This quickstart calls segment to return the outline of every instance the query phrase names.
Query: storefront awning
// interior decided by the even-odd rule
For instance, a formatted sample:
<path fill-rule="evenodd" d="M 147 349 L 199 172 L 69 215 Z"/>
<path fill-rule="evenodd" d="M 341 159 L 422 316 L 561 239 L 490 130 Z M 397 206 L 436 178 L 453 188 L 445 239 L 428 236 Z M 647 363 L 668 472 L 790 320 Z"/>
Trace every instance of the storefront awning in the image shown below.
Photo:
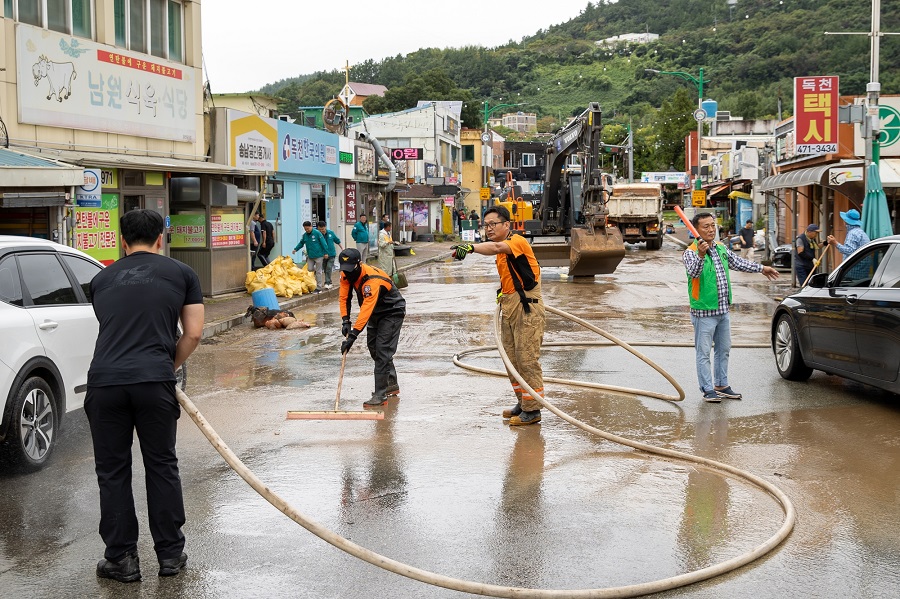
<path fill-rule="evenodd" d="M 6 148 L 0 148 L 0 187 L 68 187 L 84 184 L 84 176 L 82 167 L 64 163 L 54 159 L 49 159 Z"/>
<path fill-rule="evenodd" d="M 838 176 L 850 169 L 858 168 L 862 169 L 864 162 L 860 160 L 851 160 L 794 170 L 765 178 L 761 183 L 759 189 L 764 192 L 773 191 L 777 189 L 801 187 L 811 185 L 819 185 L 842 191 L 843 187 L 857 184 L 862 188 L 862 180 L 853 178 L 849 181 Z"/>
<path fill-rule="evenodd" d="M 883 187 L 900 187 L 900 159 L 882 158 L 879 162 L 879 171 L 881 178 Z"/>
<path fill-rule="evenodd" d="M 40 156 L 86 167 L 118 168 L 173 172 L 253 176 L 262 176 L 267 173 L 263 170 L 241 169 L 226 165 L 198 160 L 193 160 L 109 153 L 79 152 L 63 150 L 49 150 L 43 149 Z M 78 184 L 83 184 L 83 178 Z"/>
<path fill-rule="evenodd" d="M 733 191 L 728 194 L 728 198 L 733 199 L 745 199 L 749 200 L 753 197 L 747 193 L 739 191 Z"/>
<path fill-rule="evenodd" d="M 724 183 L 726 184 L 721 184 L 709 187 L 707 194 L 709 198 L 720 193 L 730 187 L 731 183 Z"/>

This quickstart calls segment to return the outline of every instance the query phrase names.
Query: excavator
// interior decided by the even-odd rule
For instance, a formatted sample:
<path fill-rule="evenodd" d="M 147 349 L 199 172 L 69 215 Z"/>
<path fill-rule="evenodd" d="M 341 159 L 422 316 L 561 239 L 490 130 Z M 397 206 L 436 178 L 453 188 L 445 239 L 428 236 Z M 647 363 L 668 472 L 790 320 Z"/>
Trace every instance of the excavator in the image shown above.
<path fill-rule="evenodd" d="M 598 103 L 591 103 L 586 110 L 551 138 L 547 145 L 543 191 L 538 217 L 534 218 L 532 206 L 516 195 L 519 189 L 508 172 L 507 183 L 497 204 L 507 206 L 512 216 L 513 228 L 529 239 L 536 257 L 542 266 L 569 266 L 569 276 L 586 277 L 613 273 L 625 254 L 623 238 L 618 228 L 607 226 L 608 211 L 606 207 L 612 188 L 613 176 L 600 170 L 599 157 L 601 150 L 601 110 Z"/>

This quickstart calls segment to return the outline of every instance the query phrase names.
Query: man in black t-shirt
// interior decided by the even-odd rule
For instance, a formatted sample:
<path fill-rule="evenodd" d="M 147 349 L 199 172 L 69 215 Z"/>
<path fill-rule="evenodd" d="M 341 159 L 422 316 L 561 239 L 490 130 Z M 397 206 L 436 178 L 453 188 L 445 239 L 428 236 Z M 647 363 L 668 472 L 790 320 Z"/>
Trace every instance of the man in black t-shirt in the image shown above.
<path fill-rule="evenodd" d="M 275 234 L 274 227 L 271 222 L 267 220 L 261 212 L 258 212 L 259 218 L 259 224 L 262 230 L 262 235 L 261 244 L 259 252 L 261 262 L 266 266 L 270 261 L 269 256 L 275 244 Z"/>
<path fill-rule="evenodd" d="M 176 371 L 199 344 L 204 320 L 203 298 L 197 274 L 184 264 L 159 254 L 164 226 L 162 216 L 151 210 L 133 210 L 121 217 L 120 226 L 125 256 L 97 274 L 91 283 L 92 304 L 99 323 L 99 333 L 88 374 L 85 410 L 90 425 L 100 496 L 100 534 L 106 546 L 103 559 L 97 564 L 97 576 L 130 583 L 141 579 L 137 550 L 138 526 L 131 484 L 132 442 L 136 430 L 145 467 L 149 525 L 162 576 L 177 575 L 187 562 L 182 529 L 185 519 L 182 490 L 175 447 L 180 408 L 175 395 Z M 184 332 L 177 339 L 179 318 Z"/>

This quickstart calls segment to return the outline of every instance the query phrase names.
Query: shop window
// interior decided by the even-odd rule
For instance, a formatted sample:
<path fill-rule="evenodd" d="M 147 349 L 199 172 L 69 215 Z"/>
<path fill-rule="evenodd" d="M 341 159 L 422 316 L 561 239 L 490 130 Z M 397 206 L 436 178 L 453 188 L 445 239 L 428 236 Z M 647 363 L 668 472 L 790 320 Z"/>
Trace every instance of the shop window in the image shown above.
<path fill-rule="evenodd" d="M 179 62 L 184 62 L 183 6 L 180 0 L 114 0 L 115 43 L 118 46 Z"/>
<path fill-rule="evenodd" d="M 474 145 L 462 145 L 463 153 L 463 162 L 474 162 L 475 158 L 475 149 Z"/>
<path fill-rule="evenodd" d="M 144 186 L 144 175 L 143 171 L 132 171 L 130 170 L 121 172 L 124 187 L 139 187 Z"/>
<path fill-rule="evenodd" d="M 4 16 L 25 23 L 55 31 L 80 37 L 93 38 L 92 13 L 92 0 L 4 0 Z"/>
<path fill-rule="evenodd" d="M 522 153 L 522 167 L 532 167 L 536 166 L 535 153 Z"/>

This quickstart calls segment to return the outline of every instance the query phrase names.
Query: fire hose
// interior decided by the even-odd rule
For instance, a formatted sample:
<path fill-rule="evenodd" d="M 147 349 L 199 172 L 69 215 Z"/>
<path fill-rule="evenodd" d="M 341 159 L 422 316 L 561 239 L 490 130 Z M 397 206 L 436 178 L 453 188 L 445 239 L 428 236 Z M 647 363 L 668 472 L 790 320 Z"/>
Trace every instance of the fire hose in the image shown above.
<path fill-rule="evenodd" d="M 774 498 L 784 511 L 784 520 L 777 532 L 766 541 L 747 552 L 723 562 L 668 578 L 618 587 L 583 589 L 537 589 L 494 585 L 450 577 L 401 562 L 375 552 L 349 540 L 303 514 L 266 486 L 231 450 L 181 389 L 175 388 L 178 401 L 212 445 L 230 467 L 267 501 L 295 522 L 324 541 L 353 556 L 390 572 L 428 584 L 462 592 L 493 597 L 542 599 L 595 599 L 633 597 L 670 590 L 719 576 L 746 565 L 775 549 L 792 531 L 796 517 L 795 510 L 790 500 L 778 487 L 747 471 L 713 460 L 624 438 L 598 429 L 574 418 L 543 398 L 539 400 L 543 406 L 557 416 L 582 430 L 613 442 L 655 455 L 694 463 L 738 477 L 761 489 Z M 545 305 L 546 310 L 577 323 L 625 348 L 664 376 L 678 392 L 678 397 L 627 388 L 545 378 L 545 380 L 598 388 L 612 391 L 675 401 L 685 399 L 684 391 L 671 376 L 631 346 L 589 323 L 563 311 Z M 498 304 L 494 319 L 494 333 L 499 353 L 508 371 L 532 397 L 539 397 L 513 366 L 500 341 L 500 308 Z M 460 356 L 493 348 L 479 348 L 454 355 L 453 360 L 457 366 L 483 373 L 506 376 L 505 372 L 482 369 L 459 362 Z M 569 345 L 597 345 L 593 343 L 548 343 L 553 346 Z"/>

